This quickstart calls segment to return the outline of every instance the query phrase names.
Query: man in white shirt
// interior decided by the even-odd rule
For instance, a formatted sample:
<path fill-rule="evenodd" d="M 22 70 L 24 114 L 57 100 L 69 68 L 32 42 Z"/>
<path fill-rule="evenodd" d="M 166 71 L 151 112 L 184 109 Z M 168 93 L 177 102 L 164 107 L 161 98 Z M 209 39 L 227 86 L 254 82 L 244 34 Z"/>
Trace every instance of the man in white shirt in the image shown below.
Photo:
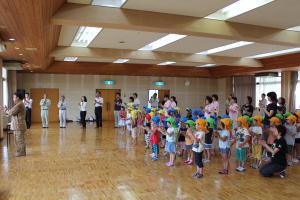
<path fill-rule="evenodd" d="M 26 125 L 27 129 L 30 129 L 31 125 L 31 113 L 33 100 L 30 97 L 29 93 L 25 93 L 25 98 L 23 100 L 24 105 L 26 110 L 25 121 L 26 121 Z"/>
<path fill-rule="evenodd" d="M 133 105 L 135 109 L 138 109 L 140 105 L 140 99 L 139 101 L 137 93 L 133 93 L 133 96 L 134 100 Z"/>
<path fill-rule="evenodd" d="M 101 94 L 98 90 L 96 93 L 96 96 L 94 102 L 95 110 L 96 124 L 96 128 L 102 127 L 102 111 L 103 101 L 104 103 L 102 96 L 101 98 Z"/>
<path fill-rule="evenodd" d="M 58 105 L 59 111 L 59 116 L 60 124 L 60 128 L 66 128 L 66 117 L 67 105 L 68 105 L 65 99 L 65 97 L 66 96 L 62 95 L 60 101 L 59 100 L 57 107 Z"/>
<path fill-rule="evenodd" d="M 42 98 L 40 102 L 41 110 L 41 116 L 43 128 L 48 128 L 49 114 L 49 108 L 51 104 L 51 102 L 48 98 L 47 100 L 47 94 L 44 94 L 43 96 L 43 100 Z"/>

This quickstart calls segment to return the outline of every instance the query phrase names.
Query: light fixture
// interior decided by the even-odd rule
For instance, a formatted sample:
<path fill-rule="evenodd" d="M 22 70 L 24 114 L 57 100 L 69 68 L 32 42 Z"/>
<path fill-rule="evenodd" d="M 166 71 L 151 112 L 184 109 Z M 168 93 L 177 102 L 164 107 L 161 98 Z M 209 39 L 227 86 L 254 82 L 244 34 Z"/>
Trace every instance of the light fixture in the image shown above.
<path fill-rule="evenodd" d="M 115 63 L 120 64 L 125 63 L 129 61 L 129 59 L 118 59 L 112 62 Z"/>
<path fill-rule="evenodd" d="M 16 51 L 17 50 L 21 49 L 19 47 L 15 47 Z"/>
<path fill-rule="evenodd" d="M 144 50 L 151 51 L 157 49 L 161 47 L 169 44 L 185 37 L 187 36 L 185 35 L 173 34 L 169 34 L 157 40 L 152 42 L 153 43 L 148 44 L 145 46 L 139 49 L 140 50 Z"/>
<path fill-rule="evenodd" d="M 71 46 L 76 47 L 85 47 L 89 46 L 89 45 L 100 32 L 102 29 L 103 28 L 94 27 L 80 26 L 72 42 Z"/>
<path fill-rule="evenodd" d="M 292 31 L 300 32 L 300 26 L 294 26 L 296 27 L 292 27 L 285 30 Z"/>
<path fill-rule="evenodd" d="M 261 54 L 256 55 L 247 57 L 248 58 L 262 58 L 269 57 L 273 56 L 286 54 L 296 52 L 300 52 L 300 48 L 299 47 L 297 48 L 292 48 L 284 50 L 276 51 L 267 53 Z"/>
<path fill-rule="evenodd" d="M 222 20 L 226 20 L 237 16 L 247 12 L 254 9 L 262 6 L 274 1 L 275 0 L 240 0 L 236 2 L 227 6 L 227 7 L 221 9 L 205 17 L 206 18 L 211 19 Z"/>
<path fill-rule="evenodd" d="M 173 61 L 165 61 L 167 62 L 163 62 L 156 65 L 164 66 L 162 65 L 169 65 L 177 63 Z"/>
<path fill-rule="evenodd" d="M 65 56 L 64 61 L 72 62 L 75 62 L 78 58 L 79 57 L 66 57 Z"/>
<path fill-rule="evenodd" d="M 215 64 L 205 64 L 200 66 L 195 66 L 198 67 L 212 67 L 217 65 Z"/>
<path fill-rule="evenodd" d="M 124 5 L 127 0 L 92 0 L 92 3 L 90 4 L 98 6 L 111 7 L 120 8 Z"/>
<path fill-rule="evenodd" d="M 224 51 L 231 49 L 232 49 L 248 45 L 253 44 L 253 42 L 241 41 L 234 43 L 219 47 L 215 48 L 205 51 L 197 53 L 195 54 L 205 55 L 212 54 Z"/>
<path fill-rule="evenodd" d="M 15 39 L 13 38 L 8 39 L 11 41 L 15 41 Z"/>
<path fill-rule="evenodd" d="M 18 55 L 23 56 L 23 54 L 21 53 Z"/>

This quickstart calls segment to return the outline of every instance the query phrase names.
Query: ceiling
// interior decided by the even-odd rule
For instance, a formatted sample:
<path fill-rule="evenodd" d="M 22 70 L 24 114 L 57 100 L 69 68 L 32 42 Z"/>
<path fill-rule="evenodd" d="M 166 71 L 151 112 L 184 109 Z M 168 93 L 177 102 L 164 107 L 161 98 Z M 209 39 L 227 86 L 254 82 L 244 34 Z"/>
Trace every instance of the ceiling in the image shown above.
<path fill-rule="evenodd" d="M 96 64 L 111 63 L 117 59 L 130 59 L 126 64 L 155 65 L 167 61 L 177 61 L 169 66 L 192 67 L 198 67 L 207 64 L 217 65 L 206 69 L 217 68 L 227 65 L 234 71 L 235 67 L 249 68 L 257 67 L 257 71 L 264 71 L 264 61 L 246 57 L 300 47 L 300 33 L 292 31 L 285 31 L 285 29 L 300 25 L 298 14 L 300 9 L 300 0 L 277 0 L 224 21 L 204 19 L 202 18 L 237 1 L 235 0 L 127 0 L 121 8 L 111 8 L 91 5 L 91 0 L 55 0 L 39 1 L 33 6 L 27 2 L 15 0 L 3 0 L 0 10 L 0 36 L 8 48 L 6 52 L 0 52 L 0 57 L 4 60 L 14 60 L 24 63 L 24 69 L 38 71 L 46 70 L 54 66 L 56 62 L 65 63 L 64 57 L 78 57 L 75 63 L 92 63 Z M 87 47 L 74 47 L 60 51 L 59 47 L 70 47 L 80 26 L 95 26 L 103 28 Z M 153 54 L 146 52 L 139 52 L 140 48 L 172 33 L 187 35 L 183 38 L 153 50 Z M 254 42 L 248 45 L 202 56 L 195 54 L 205 51 L 239 42 L 240 41 Z M 15 41 L 9 41 L 9 38 L 15 38 Z M 85 48 L 84 54 L 81 48 Z M 72 64 L 68 62 L 68 68 Z M 28 48 L 35 48 L 29 51 Z"/>

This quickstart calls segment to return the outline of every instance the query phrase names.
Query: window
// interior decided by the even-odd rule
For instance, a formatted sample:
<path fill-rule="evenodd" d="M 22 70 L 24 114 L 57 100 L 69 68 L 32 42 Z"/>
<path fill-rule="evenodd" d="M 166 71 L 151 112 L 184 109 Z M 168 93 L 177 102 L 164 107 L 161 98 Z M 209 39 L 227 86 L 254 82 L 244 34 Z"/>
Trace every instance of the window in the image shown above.
<path fill-rule="evenodd" d="M 296 97 L 295 103 L 295 107 L 297 110 L 300 109 L 300 71 L 298 71 L 298 80 L 295 93 L 295 99 Z"/>
<path fill-rule="evenodd" d="M 277 96 L 280 97 L 281 95 L 281 75 L 280 73 L 279 77 L 264 76 L 262 77 L 256 77 L 256 99 L 255 103 L 258 108 L 259 99 L 260 100 L 261 98 L 261 94 L 263 93 L 267 94 L 269 92 L 276 92 Z"/>
<path fill-rule="evenodd" d="M 7 77 L 7 70 L 4 68 L 2 68 L 2 73 L 3 89 L 3 105 L 6 105 L 7 107 L 8 103 L 8 92 Z"/>

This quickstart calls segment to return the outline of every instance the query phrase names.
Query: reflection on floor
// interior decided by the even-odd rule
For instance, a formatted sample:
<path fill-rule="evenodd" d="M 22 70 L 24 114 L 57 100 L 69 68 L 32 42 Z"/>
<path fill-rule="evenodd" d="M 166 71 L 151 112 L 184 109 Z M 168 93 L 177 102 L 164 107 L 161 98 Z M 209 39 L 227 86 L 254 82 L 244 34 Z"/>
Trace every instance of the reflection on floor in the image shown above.
<path fill-rule="evenodd" d="M 145 151 L 142 134 L 139 139 L 139 145 L 134 148 L 131 144 L 130 137 L 114 128 L 112 123 L 105 123 L 103 128 L 98 130 L 92 124 L 85 130 L 79 128 L 79 124 L 68 124 L 68 129 L 59 129 L 57 124 L 51 124 L 49 129 L 41 129 L 40 125 L 36 124 L 27 133 L 27 157 L 13 158 L 14 150 L 13 141 L 7 150 L 6 141 L 2 141 L 0 154 L 1 158 L 0 165 L 1 178 L 0 183 L 0 200 L 11 199 L 56 199 L 140 199 L 230 199 L 297 199 L 300 195 L 300 165 L 291 167 L 287 171 L 288 178 L 284 179 L 276 178 L 261 178 L 257 171 L 248 167 L 244 174 L 240 174 L 232 170 L 228 176 L 216 174 L 221 164 L 220 157 L 205 166 L 205 174 L 202 180 L 192 180 L 191 175 L 194 171 L 194 166 L 185 166 L 181 158 L 177 158 L 175 167 L 169 168 L 165 166 L 167 159 L 162 157 L 156 162 L 151 161 L 149 149 Z M 234 168 L 234 157 L 230 165 Z"/>

